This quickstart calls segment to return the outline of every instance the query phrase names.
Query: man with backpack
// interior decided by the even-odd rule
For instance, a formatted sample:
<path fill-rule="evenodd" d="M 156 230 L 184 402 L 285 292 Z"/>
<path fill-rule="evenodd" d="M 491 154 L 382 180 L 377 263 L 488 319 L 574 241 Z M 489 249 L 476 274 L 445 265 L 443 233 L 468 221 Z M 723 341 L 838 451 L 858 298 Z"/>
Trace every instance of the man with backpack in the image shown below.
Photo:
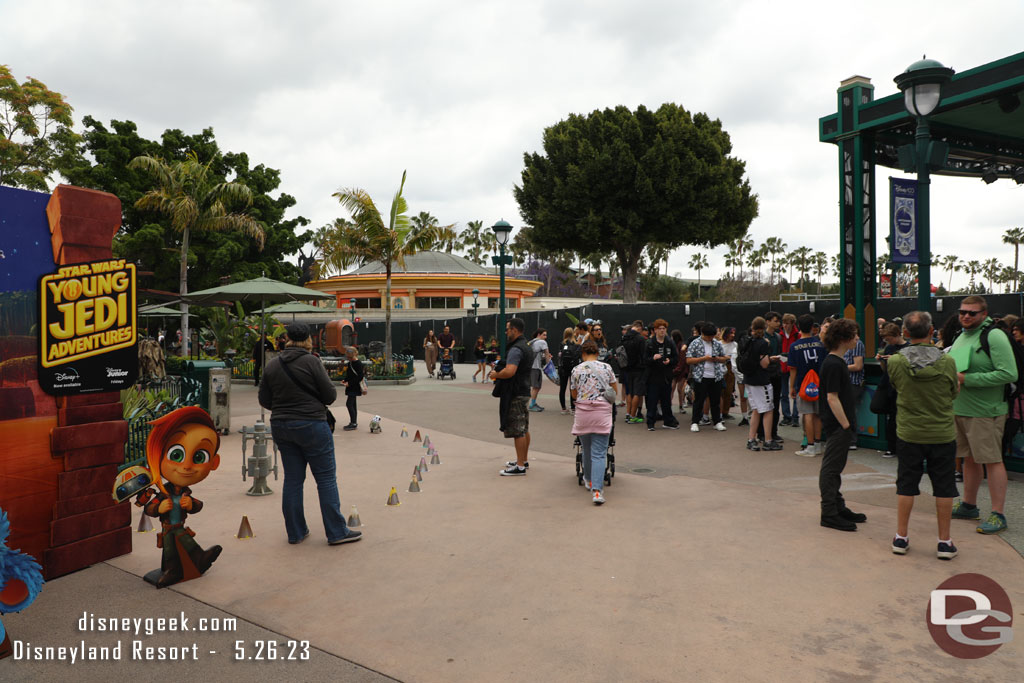
<path fill-rule="evenodd" d="M 798 318 L 799 340 L 793 341 L 788 350 L 789 385 L 788 394 L 795 402 L 807 440 L 807 445 L 794 453 L 806 457 L 813 457 L 822 454 L 824 447 L 821 442 L 822 428 L 818 409 L 820 401 L 820 372 L 821 364 L 827 352 L 823 343 L 812 332 L 815 321 L 811 315 L 803 314 Z"/>
<path fill-rule="evenodd" d="M 642 320 L 635 320 L 623 336 L 621 342 L 621 347 L 625 353 L 627 362 L 622 367 L 622 379 L 626 393 L 626 424 L 642 423 L 643 419 L 640 415 L 640 407 L 646 392 L 643 383 L 643 351 L 646 341 L 642 334 L 644 325 Z"/>
<path fill-rule="evenodd" d="M 783 379 L 781 370 L 782 336 L 778 333 L 781 326 L 781 315 L 775 311 L 767 311 L 764 316 L 766 327 L 764 339 L 769 345 L 768 354 L 772 359 L 767 368 L 767 372 L 772 395 L 772 403 L 774 407 L 769 419 L 763 419 L 757 430 L 757 435 L 763 443 L 771 445 L 771 450 L 782 450 L 782 440 L 778 432 Z M 770 428 L 770 442 L 767 437 Z"/>
<path fill-rule="evenodd" d="M 958 314 L 963 331 L 953 344 L 950 353 L 956 363 L 961 390 L 954 402 L 956 429 L 957 457 L 964 458 L 964 492 L 961 500 L 952 508 L 953 519 L 980 520 L 980 512 L 977 506 L 977 496 L 982 477 L 982 465 L 986 470 L 992 510 L 987 520 L 976 528 L 979 533 L 994 534 L 1007 528 L 1004 510 L 1007 486 L 1007 477 L 1002 450 L 1002 437 L 1008 412 L 1007 383 L 1019 383 L 1017 360 L 1009 338 L 1003 331 L 993 327 L 993 319 L 987 315 L 987 302 L 982 296 L 969 296 L 961 301 Z"/>

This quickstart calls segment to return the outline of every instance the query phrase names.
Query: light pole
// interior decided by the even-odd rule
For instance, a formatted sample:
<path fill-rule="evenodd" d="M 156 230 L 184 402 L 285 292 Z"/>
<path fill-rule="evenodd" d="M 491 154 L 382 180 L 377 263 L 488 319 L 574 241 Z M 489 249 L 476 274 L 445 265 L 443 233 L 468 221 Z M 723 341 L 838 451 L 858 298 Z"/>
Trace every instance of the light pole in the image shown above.
<path fill-rule="evenodd" d="M 478 314 L 479 302 L 478 304 L 479 289 L 475 288 L 472 291 L 473 298 L 474 300 L 472 306 L 474 310 L 474 318 L 478 318 Z"/>
<path fill-rule="evenodd" d="M 504 361 L 506 357 L 506 306 L 505 283 L 505 265 L 512 262 L 510 257 L 506 257 L 505 250 L 511 232 L 513 228 L 509 223 L 504 220 L 500 220 L 492 226 L 499 248 L 499 256 L 492 256 L 492 264 L 500 266 L 500 309 L 498 325 L 499 329 L 500 351 L 500 357 Z"/>
<path fill-rule="evenodd" d="M 905 71 L 894 79 L 896 84 L 904 94 L 904 101 L 907 111 L 917 119 L 913 159 L 918 178 L 915 201 L 917 217 L 918 281 L 918 309 L 924 311 L 930 311 L 931 301 L 930 258 L 930 212 L 929 201 L 930 170 L 944 166 L 948 148 L 944 143 L 931 141 L 927 118 L 939 105 L 943 86 L 951 80 L 954 71 L 935 60 L 923 58 L 908 67 Z"/>

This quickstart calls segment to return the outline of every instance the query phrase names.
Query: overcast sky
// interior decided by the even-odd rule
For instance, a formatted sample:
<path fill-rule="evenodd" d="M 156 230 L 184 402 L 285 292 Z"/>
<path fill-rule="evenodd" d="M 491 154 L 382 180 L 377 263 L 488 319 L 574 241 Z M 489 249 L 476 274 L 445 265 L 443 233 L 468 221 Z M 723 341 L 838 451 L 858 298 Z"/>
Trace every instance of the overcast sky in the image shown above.
<path fill-rule="evenodd" d="M 780 235 L 789 246 L 839 252 L 837 149 L 817 140 L 817 118 L 835 111 L 839 81 L 855 74 L 871 77 L 876 99 L 897 92 L 892 78 L 925 53 L 959 72 L 1023 50 L 1024 2 L 999 0 L 973 5 L 960 1 L 823 3 L 791 0 L 736 2 L 586 0 L 493 2 L 456 0 L 365 2 L 292 0 L 288 2 L 0 1 L 0 58 L 20 82 L 32 75 L 66 96 L 78 124 L 84 116 L 135 121 L 143 137 L 156 138 L 168 127 L 194 133 L 211 125 L 222 150 L 248 153 L 251 161 L 282 170 L 282 189 L 298 199 L 296 211 L 320 227 L 343 213 L 331 194 L 340 188 L 363 187 L 385 212 L 405 168 L 409 172 L 405 192 L 412 215 L 424 210 L 461 229 L 469 220 L 522 222 L 511 189 L 520 179 L 523 152 L 539 151 L 543 129 L 569 115 L 618 105 L 655 107 L 670 101 L 720 119 L 733 140 L 733 154 L 746 161 L 751 186 L 760 198 L 760 214 L 749 230 L 756 243 Z M 935 178 L 932 193 L 933 252 L 1012 263 L 1012 252 L 999 241 L 1006 227 L 1024 225 L 1024 187 L 1003 179 L 988 187 L 981 180 Z M 887 233 L 888 169 L 878 167 L 879 233 Z M 669 273 L 695 278 L 685 264 L 697 248 L 682 247 L 671 256 Z M 722 247 L 709 254 L 712 277 L 724 271 Z"/>

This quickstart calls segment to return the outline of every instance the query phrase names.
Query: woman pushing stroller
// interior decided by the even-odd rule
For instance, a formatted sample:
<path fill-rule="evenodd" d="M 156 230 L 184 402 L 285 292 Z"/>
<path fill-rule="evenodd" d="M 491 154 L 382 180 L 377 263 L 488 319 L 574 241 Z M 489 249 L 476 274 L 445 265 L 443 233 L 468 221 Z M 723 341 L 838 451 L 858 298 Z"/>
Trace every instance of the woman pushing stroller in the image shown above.
<path fill-rule="evenodd" d="M 617 386 L 611 367 L 606 363 L 598 361 L 598 345 L 588 338 L 581 346 L 582 362 L 572 369 L 569 385 L 571 395 L 575 401 L 575 413 L 572 433 L 580 438 L 583 450 L 583 462 L 585 485 L 590 490 L 593 503 L 599 505 L 604 503 L 603 491 L 606 459 L 613 419 L 613 405 L 617 392 Z"/>

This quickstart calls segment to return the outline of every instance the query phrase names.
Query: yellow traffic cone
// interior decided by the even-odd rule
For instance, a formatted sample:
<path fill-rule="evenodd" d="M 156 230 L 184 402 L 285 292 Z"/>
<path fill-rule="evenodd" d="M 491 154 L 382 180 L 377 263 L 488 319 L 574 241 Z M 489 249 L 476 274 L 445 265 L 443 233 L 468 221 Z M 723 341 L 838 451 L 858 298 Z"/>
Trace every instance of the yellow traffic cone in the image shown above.
<path fill-rule="evenodd" d="M 347 520 L 347 526 L 352 527 L 361 527 L 362 525 L 358 511 L 356 506 L 352 504 L 350 514 Z"/>
<path fill-rule="evenodd" d="M 408 437 L 408 432 L 405 426 L 403 425 L 400 436 L 403 438 Z"/>
<path fill-rule="evenodd" d="M 153 531 L 154 527 L 151 520 L 149 516 L 143 513 L 140 519 L 137 530 L 138 533 L 143 533 Z"/>
<path fill-rule="evenodd" d="M 395 487 L 391 487 L 389 495 L 386 505 L 391 506 L 398 506 L 401 504 L 399 500 L 397 492 Z"/>
<path fill-rule="evenodd" d="M 253 538 L 254 534 L 252 528 L 246 515 L 243 515 L 236 538 L 241 539 L 246 539 Z"/>
<path fill-rule="evenodd" d="M 411 492 L 420 492 L 421 490 L 416 476 L 413 476 L 410 483 L 408 491 Z"/>

